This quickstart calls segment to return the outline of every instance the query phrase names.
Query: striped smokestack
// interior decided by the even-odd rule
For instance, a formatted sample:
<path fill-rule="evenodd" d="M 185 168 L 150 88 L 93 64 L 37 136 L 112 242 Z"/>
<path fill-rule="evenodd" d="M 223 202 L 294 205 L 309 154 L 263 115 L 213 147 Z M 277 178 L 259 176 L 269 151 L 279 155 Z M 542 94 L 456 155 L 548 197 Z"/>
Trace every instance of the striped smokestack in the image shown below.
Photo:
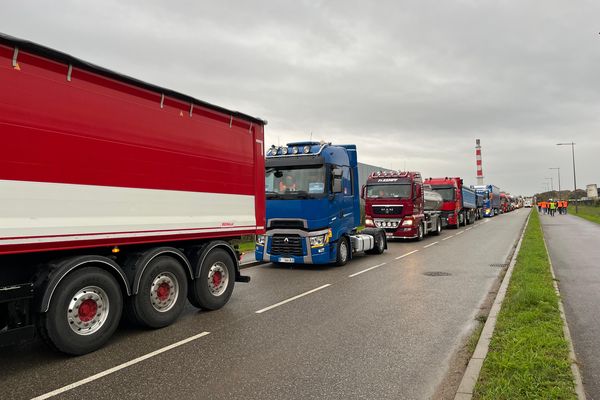
<path fill-rule="evenodd" d="M 484 184 L 483 179 L 484 178 L 482 168 L 482 163 L 481 150 L 480 139 L 476 139 L 476 156 L 477 178 L 477 185 L 482 185 Z"/>

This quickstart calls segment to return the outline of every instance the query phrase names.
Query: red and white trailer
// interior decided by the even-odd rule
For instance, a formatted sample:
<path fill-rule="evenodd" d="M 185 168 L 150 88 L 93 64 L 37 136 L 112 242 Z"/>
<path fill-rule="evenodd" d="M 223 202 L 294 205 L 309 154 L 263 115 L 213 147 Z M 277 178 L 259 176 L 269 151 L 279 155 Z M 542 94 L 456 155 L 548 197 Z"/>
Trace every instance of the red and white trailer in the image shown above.
<path fill-rule="evenodd" d="M 213 105 L 79 60 L 69 55 L 26 41 L 0 34 L 0 344 L 18 342 L 36 332 L 58 350 L 76 355 L 95 350 L 105 343 L 117 327 L 122 311 L 137 323 L 151 327 L 167 326 L 179 316 L 187 297 L 193 305 L 206 309 L 221 308 L 230 298 L 235 281 L 249 281 L 239 273 L 238 255 L 232 241 L 243 235 L 263 233 L 265 216 L 263 120 Z"/>

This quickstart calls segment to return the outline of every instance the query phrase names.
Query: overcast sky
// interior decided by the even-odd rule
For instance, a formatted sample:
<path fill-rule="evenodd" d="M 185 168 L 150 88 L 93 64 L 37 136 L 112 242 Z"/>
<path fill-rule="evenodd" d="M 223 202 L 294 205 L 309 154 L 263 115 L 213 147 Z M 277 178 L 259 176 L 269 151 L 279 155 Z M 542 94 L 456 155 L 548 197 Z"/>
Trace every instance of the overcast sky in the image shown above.
<path fill-rule="evenodd" d="M 425 176 L 462 176 L 466 183 L 475 183 L 475 138 L 482 139 L 484 180 L 514 194 L 529 194 L 545 190 L 545 178 L 553 176 L 556 190 L 556 173 L 548 167 L 561 167 L 562 187 L 574 187 L 570 148 L 554 145 L 575 140 L 578 188 L 600 180 L 600 1 L 354 1 L 198 1 L 155 0 L 125 1 L 5 1 L 0 12 L 0 31 L 52 47 L 100 65 L 223 106 L 266 119 L 267 144 L 308 139 L 312 133 L 313 139 L 357 144 L 360 161 L 388 168 L 418 170 Z"/>

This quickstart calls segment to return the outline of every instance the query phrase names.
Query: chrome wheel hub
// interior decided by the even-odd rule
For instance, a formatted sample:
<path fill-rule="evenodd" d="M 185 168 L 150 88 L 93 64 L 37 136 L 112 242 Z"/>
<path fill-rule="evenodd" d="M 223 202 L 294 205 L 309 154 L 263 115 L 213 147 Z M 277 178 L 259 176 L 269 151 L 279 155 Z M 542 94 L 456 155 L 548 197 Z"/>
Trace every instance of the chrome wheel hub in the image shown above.
<path fill-rule="evenodd" d="M 162 272 L 155 277 L 150 288 L 150 297 L 152 306 L 156 311 L 163 312 L 169 311 L 175 304 L 179 295 L 179 285 L 175 276 L 168 272 Z"/>
<path fill-rule="evenodd" d="M 95 333 L 103 326 L 107 319 L 110 305 L 108 296 L 102 288 L 95 286 L 87 286 L 75 293 L 69 303 L 67 313 L 67 320 L 72 331 L 79 335 L 89 335 Z"/>
<path fill-rule="evenodd" d="M 230 277 L 227 268 L 225 264 L 219 261 L 213 264 L 210 269 L 208 275 L 208 286 L 209 290 L 213 296 L 220 296 L 226 291 Z"/>

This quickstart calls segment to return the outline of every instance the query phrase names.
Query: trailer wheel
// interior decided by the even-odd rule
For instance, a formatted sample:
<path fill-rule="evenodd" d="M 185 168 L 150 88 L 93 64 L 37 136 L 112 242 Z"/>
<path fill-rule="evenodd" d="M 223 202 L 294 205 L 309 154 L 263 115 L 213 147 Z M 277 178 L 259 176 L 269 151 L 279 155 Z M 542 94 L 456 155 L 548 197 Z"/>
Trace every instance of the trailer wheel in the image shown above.
<path fill-rule="evenodd" d="M 375 242 L 375 245 L 373 249 L 369 250 L 368 249 L 365 253 L 372 255 L 376 255 L 381 254 L 385 251 L 386 243 L 385 244 L 386 239 L 384 235 L 380 232 L 378 232 L 373 234 Z"/>
<path fill-rule="evenodd" d="M 129 319 L 140 325 L 152 328 L 158 328 L 170 325 L 179 317 L 185 306 L 188 282 L 185 270 L 179 261 L 172 257 L 164 255 L 152 259 L 146 267 L 140 279 L 139 289 L 137 293 L 126 300 L 126 313 Z"/>
<path fill-rule="evenodd" d="M 342 235 L 339 240 L 337 245 L 336 266 L 343 266 L 347 263 L 350 256 L 350 248 L 348 243 L 348 239 Z"/>
<path fill-rule="evenodd" d="M 122 293 L 118 283 L 112 275 L 106 271 L 95 267 L 87 267 L 75 271 L 66 276 L 57 287 L 52 298 L 48 311 L 40 315 L 39 327 L 40 335 L 49 345 L 59 351 L 74 355 L 82 355 L 96 350 L 105 344 L 117 328 L 121 317 L 123 305 Z"/>
<path fill-rule="evenodd" d="M 235 271 L 234 262 L 229 254 L 223 249 L 218 248 L 212 250 L 205 258 L 200 269 L 200 275 L 191 283 L 188 298 L 193 305 L 199 308 L 210 310 L 215 310 L 224 306 L 229 300 L 232 294 L 235 282 Z"/>

